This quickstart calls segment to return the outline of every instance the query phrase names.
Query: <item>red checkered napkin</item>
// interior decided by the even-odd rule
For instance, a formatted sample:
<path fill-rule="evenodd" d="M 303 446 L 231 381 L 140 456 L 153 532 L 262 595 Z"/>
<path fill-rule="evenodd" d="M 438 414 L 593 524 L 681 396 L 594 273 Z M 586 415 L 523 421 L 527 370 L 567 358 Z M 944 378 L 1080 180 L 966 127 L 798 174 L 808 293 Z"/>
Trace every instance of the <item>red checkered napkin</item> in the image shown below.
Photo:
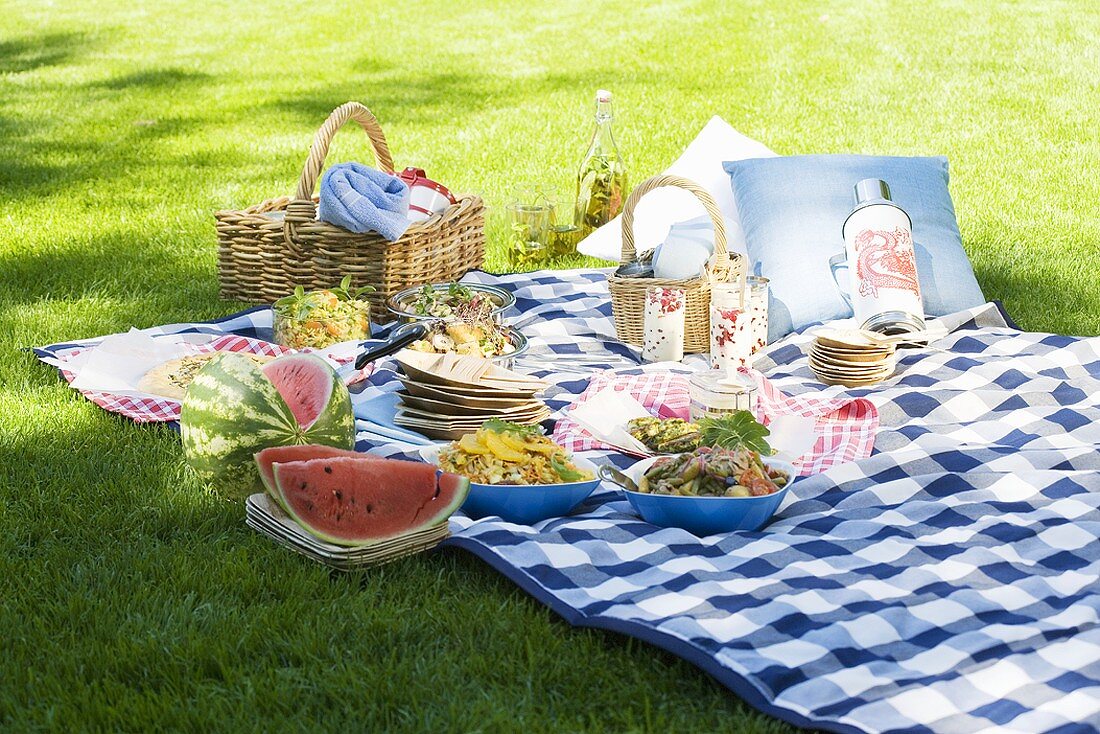
<path fill-rule="evenodd" d="M 762 374 L 754 370 L 741 370 L 754 379 L 758 388 L 757 418 L 767 426 L 772 418 L 784 415 L 796 415 L 815 419 L 814 430 L 817 438 L 813 448 L 793 463 L 801 476 L 819 474 L 837 465 L 869 457 L 873 449 L 875 437 L 879 426 L 879 414 L 872 402 L 863 398 L 852 399 L 843 397 L 825 398 L 814 395 L 788 396 L 778 389 Z"/>
<path fill-rule="evenodd" d="M 119 414 L 136 422 L 141 423 L 178 421 L 180 414 L 180 402 L 171 399 L 152 396 L 123 395 L 91 390 L 79 390 L 85 397 L 107 411 Z M 274 357 L 293 351 L 278 345 L 252 338 L 234 335 L 225 335 L 205 344 L 194 346 L 192 351 L 197 354 L 215 351 L 243 352 Z M 59 357 L 64 363 L 92 347 L 85 346 L 75 348 Z M 61 373 L 70 384 L 76 377 L 75 373 L 61 367 Z"/>
<path fill-rule="evenodd" d="M 867 399 L 827 398 L 812 395 L 788 396 L 778 389 L 762 374 L 753 370 L 744 370 L 758 385 L 757 418 L 767 425 L 775 416 L 794 415 L 814 418 L 816 439 L 813 449 L 793 463 L 801 476 L 817 474 L 839 464 L 870 457 L 879 423 L 877 409 Z M 606 387 L 627 392 L 656 416 L 664 418 L 676 417 L 689 419 L 690 397 L 687 375 L 666 372 L 654 372 L 640 375 L 624 376 L 611 373 L 601 373 L 592 378 L 587 388 L 569 408 L 573 409 Z M 571 452 L 591 450 L 618 450 L 597 440 L 583 428 L 566 417 L 557 422 L 552 439 Z"/>
<path fill-rule="evenodd" d="M 642 404 L 650 413 L 662 418 L 678 417 L 687 420 L 690 416 L 690 397 L 687 379 L 683 376 L 667 372 L 652 372 L 636 375 L 619 375 L 613 372 L 602 372 L 595 375 L 584 392 L 570 405 L 566 414 L 606 387 L 628 393 Z M 557 422 L 552 436 L 554 441 L 571 452 L 594 450 L 621 450 L 599 441 L 585 429 L 575 422 L 566 417 Z"/>

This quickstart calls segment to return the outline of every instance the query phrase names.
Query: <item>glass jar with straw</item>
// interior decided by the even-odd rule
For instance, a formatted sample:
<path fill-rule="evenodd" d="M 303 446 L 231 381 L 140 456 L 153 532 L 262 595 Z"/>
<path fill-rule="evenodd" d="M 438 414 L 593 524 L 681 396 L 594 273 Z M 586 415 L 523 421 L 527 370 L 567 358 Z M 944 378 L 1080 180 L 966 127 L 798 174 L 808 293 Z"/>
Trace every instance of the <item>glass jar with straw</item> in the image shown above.
<path fill-rule="evenodd" d="M 750 366 L 755 336 L 749 316 L 746 288 L 742 279 L 728 284 L 715 284 L 711 290 L 710 316 L 711 358 L 712 367 L 727 373 L 735 373 L 742 367 Z"/>
<path fill-rule="evenodd" d="M 746 297 L 749 321 L 753 335 L 751 353 L 754 355 L 767 346 L 768 332 L 768 315 L 769 279 L 762 276 L 747 276 L 746 281 Z"/>

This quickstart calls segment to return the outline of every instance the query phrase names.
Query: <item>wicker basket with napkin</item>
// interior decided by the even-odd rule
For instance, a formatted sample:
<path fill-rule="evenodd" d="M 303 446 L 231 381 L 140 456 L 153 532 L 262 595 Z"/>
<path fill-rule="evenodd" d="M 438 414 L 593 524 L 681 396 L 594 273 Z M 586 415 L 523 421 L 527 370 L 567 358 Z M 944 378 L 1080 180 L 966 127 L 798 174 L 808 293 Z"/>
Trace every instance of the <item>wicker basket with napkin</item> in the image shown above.
<path fill-rule="evenodd" d="M 621 263 L 625 265 L 650 259 L 653 253 L 637 254 L 634 243 L 634 211 L 640 200 L 652 190 L 666 186 L 685 188 L 697 197 L 712 220 L 714 229 L 714 251 L 700 276 L 682 280 L 674 280 L 649 277 L 628 277 L 612 274 L 608 278 L 617 337 L 627 343 L 640 346 L 643 342 L 643 327 L 646 290 L 654 286 L 684 289 L 686 298 L 684 351 L 688 353 L 702 353 L 710 350 L 710 293 L 713 284 L 734 282 L 744 276 L 745 260 L 740 254 L 728 252 L 723 217 L 717 205 L 709 193 L 688 179 L 679 176 L 664 174 L 646 179 L 631 192 L 622 215 L 622 242 Z"/>
<path fill-rule="evenodd" d="M 372 286 L 377 290 L 369 295 L 374 319 L 381 321 L 391 318 L 384 305 L 387 297 L 413 285 L 456 280 L 483 263 L 485 243 L 485 206 L 480 196 L 458 195 L 454 204 L 425 220 L 413 222 L 394 243 L 375 233 L 356 233 L 318 219 L 314 192 L 334 134 L 350 119 L 358 123 L 367 134 L 380 170 L 393 174 L 393 162 L 385 136 L 375 116 L 364 105 L 351 101 L 335 109 L 315 135 L 294 196 L 271 199 L 242 210 L 226 210 L 215 213 L 219 243 L 218 264 L 221 298 L 268 303 L 288 294 L 299 284 L 307 290 L 336 287 L 344 276 L 351 275 L 353 287 Z"/>

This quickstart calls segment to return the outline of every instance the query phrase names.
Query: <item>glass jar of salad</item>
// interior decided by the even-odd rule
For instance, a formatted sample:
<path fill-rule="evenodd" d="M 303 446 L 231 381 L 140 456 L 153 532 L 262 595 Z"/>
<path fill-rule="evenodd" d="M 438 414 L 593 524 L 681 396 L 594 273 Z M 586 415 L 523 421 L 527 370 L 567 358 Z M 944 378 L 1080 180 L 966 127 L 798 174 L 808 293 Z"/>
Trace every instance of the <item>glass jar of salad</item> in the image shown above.
<path fill-rule="evenodd" d="M 374 289 L 368 286 L 354 291 L 349 290 L 351 277 L 347 276 L 342 281 L 340 287 L 307 292 L 300 286 L 290 295 L 280 299 L 273 304 L 273 324 L 275 341 L 280 345 L 293 349 L 323 349 L 337 343 L 348 341 L 360 341 L 371 338 L 370 303 L 360 297 Z"/>

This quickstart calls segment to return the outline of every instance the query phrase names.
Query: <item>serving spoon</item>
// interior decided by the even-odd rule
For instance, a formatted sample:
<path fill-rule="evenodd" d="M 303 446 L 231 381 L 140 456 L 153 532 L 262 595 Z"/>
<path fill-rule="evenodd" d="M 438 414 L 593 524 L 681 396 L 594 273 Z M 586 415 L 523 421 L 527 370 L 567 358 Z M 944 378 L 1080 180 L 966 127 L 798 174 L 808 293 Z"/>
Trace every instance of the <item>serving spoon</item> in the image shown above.
<path fill-rule="evenodd" d="M 614 467 L 609 465 L 603 465 L 599 467 L 598 475 L 601 480 L 607 481 L 618 486 L 623 489 L 634 492 L 640 492 L 638 485 L 629 477 L 621 471 Z"/>

